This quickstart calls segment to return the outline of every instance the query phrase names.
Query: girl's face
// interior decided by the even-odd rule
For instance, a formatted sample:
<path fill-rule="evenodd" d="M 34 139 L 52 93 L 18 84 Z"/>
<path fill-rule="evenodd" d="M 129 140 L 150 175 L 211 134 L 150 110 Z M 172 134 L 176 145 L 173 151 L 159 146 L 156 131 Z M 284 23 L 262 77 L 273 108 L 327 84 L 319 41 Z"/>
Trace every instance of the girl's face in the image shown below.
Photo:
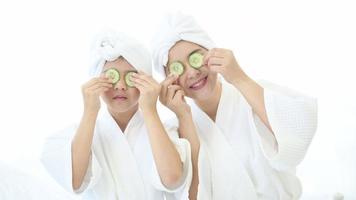
<path fill-rule="evenodd" d="M 198 69 L 191 67 L 188 60 L 192 52 L 196 52 L 200 53 L 205 56 L 208 50 L 194 43 L 185 41 L 179 41 L 169 51 L 167 67 L 165 67 L 166 76 L 170 73 L 169 70 L 169 65 L 173 62 L 180 61 L 184 66 L 184 72 L 179 77 L 177 83 L 184 89 L 185 95 L 195 100 L 205 100 L 211 97 L 213 91 L 217 85 L 217 73 L 210 71 L 208 67 L 204 65 Z"/>
<path fill-rule="evenodd" d="M 139 90 L 134 87 L 129 87 L 126 85 L 125 78 L 126 73 L 132 71 L 136 71 L 136 69 L 124 59 L 121 57 L 114 61 L 105 63 L 102 73 L 103 73 L 108 69 L 113 68 L 119 71 L 120 75 L 120 79 L 112 88 L 105 92 L 102 96 L 103 101 L 105 102 L 109 109 L 117 113 L 125 112 L 138 106 Z"/>

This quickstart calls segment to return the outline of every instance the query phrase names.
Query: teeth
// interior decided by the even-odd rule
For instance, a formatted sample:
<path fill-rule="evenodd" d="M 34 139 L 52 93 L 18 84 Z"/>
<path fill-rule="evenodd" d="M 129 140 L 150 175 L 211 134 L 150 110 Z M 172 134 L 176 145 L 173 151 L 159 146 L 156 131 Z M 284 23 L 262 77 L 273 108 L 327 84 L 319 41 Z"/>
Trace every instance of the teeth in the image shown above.
<path fill-rule="evenodd" d="M 204 77 L 203 79 L 202 79 L 196 83 L 191 86 L 192 87 L 194 88 L 199 86 L 202 85 L 205 79 Z"/>

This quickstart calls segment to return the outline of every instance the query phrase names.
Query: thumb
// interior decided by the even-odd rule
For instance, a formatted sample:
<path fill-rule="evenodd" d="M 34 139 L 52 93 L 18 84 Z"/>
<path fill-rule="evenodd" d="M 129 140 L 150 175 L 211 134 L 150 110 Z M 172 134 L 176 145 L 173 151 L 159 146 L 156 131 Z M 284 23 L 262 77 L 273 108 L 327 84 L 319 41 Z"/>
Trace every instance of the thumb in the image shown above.
<path fill-rule="evenodd" d="M 209 69 L 214 72 L 221 73 L 222 69 L 222 66 L 218 65 L 209 65 Z"/>

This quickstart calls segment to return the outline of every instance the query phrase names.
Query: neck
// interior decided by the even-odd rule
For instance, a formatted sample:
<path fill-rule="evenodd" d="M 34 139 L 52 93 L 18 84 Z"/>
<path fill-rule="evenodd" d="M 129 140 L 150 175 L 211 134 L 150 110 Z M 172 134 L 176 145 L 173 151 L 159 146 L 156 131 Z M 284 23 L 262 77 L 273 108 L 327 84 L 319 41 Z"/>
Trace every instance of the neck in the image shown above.
<path fill-rule="evenodd" d="M 219 103 L 221 97 L 221 93 L 222 89 L 221 82 L 218 81 L 210 97 L 206 99 L 202 100 L 196 100 L 195 102 L 201 110 L 202 109 L 214 122 L 215 120 L 217 111 Z"/>
<path fill-rule="evenodd" d="M 135 106 L 134 106 L 128 110 L 123 112 L 116 112 L 112 110 L 109 109 L 109 112 L 112 116 L 120 128 L 123 134 L 130 120 L 137 111 L 138 109 L 138 105 Z"/>

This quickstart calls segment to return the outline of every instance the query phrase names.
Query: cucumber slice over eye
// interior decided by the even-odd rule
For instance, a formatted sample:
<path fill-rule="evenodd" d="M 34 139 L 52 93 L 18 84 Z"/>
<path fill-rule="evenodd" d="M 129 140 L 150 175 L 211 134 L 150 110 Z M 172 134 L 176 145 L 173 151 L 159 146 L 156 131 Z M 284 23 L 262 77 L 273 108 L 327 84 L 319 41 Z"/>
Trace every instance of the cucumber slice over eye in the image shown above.
<path fill-rule="evenodd" d="M 125 82 L 128 87 L 134 87 L 134 84 L 131 79 L 132 74 L 137 73 L 135 72 L 128 72 L 125 76 Z"/>
<path fill-rule="evenodd" d="M 184 68 L 183 64 L 177 61 L 175 62 L 174 62 L 169 65 L 169 69 L 170 73 L 172 73 L 179 76 L 179 75 L 183 74 L 184 70 Z"/>
<path fill-rule="evenodd" d="M 113 68 L 109 69 L 105 71 L 105 76 L 111 80 L 113 84 L 116 84 L 120 79 L 120 75 L 119 71 Z"/>
<path fill-rule="evenodd" d="M 200 68 L 203 64 L 203 60 L 204 56 L 200 53 L 196 52 L 194 53 L 189 56 L 189 63 L 192 67 L 196 69 Z"/>

